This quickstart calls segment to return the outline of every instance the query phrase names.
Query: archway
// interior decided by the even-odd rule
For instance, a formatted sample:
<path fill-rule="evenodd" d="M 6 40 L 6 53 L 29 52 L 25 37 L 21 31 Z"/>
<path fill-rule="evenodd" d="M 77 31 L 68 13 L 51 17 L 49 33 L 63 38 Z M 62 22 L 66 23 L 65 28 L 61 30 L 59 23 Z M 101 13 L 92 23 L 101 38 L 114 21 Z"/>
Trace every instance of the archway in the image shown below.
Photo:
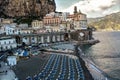
<path fill-rule="evenodd" d="M 21 44 L 21 40 L 20 36 L 15 36 L 16 42 L 17 44 Z"/>
<path fill-rule="evenodd" d="M 65 33 L 64 37 L 65 41 L 68 41 L 69 39 L 69 34 L 67 33 Z"/>

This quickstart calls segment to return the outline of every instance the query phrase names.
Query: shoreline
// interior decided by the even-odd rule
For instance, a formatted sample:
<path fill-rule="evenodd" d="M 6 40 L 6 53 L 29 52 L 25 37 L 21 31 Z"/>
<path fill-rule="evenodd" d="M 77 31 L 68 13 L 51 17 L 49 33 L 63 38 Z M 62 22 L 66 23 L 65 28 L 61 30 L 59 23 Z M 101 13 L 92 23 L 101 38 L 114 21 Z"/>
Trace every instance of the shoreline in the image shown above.
<path fill-rule="evenodd" d="M 15 65 L 12 70 L 13 70 L 19 79 L 22 80 L 26 78 L 28 76 L 35 76 L 33 75 L 40 73 L 43 68 L 45 64 L 48 60 L 50 55 L 50 52 L 46 53 L 45 51 L 44 54 L 40 54 L 35 56 L 33 56 L 29 59 L 27 60 L 23 60 L 19 61 L 17 65 L 16 64 L 16 68 Z M 94 80 L 92 74 L 89 69 L 86 65 L 86 61 L 80 56 L 80 54 L 83 54 L 81 50 L 79 55 L 79 52 L 79 50 L 75 48 L 78 48 L 74 46 L 75 52 L 71 55 L 74 55 L 78 57 L 79 59 L 80 64 L 81 62 L 81 67 L 82 67 L 85 79 L 86 80 Z M 45 61 L 43 65 L 40 65 L 44 62 L 42 61 Z M 70 55 L 70 53 L 66 53 L 69 55 Z M 94 69 L 95 69 L 93 66 L 91 67 Z M 36 65 L 33 65 L 34 64 Z"/>
<path fill-rule="evenodd" d="M 79 56 L 76 55 L 75 51 L 74 54 L 71 54 L 77 56 L 78 57 L 84 72 L 84 74 L 85 76 L 84 77 L 85 77 L 85 80 L 95 80 L 92 78 L 92 76 L 87 68 L 85 63 L 84 60 L 81 59 Z M 16 72 L 16 70 L 19 70 L 19 73 L 17 75 L 19 75 L 18 77 L 20 77 L 21 76 L 21 79 L 24 79 L 25 78 L 25 75 L 24 75 L 24 78 L 22 77 L 23 75 L 20 75 L 21 72 L 20 72 L 21 70 L 20 69 L 17 69 L 20 68 L 20 65 L 17 65 L 18 66 L 18 68 L 16 68 L 14 71 L 15 71 L 16 74 L 18 71 Z M 34 61 L 30 61 L 29 63 L 26 64 L 32 65 L 32 64 L 28 64 Z M 29 76 L 32 76 L 32 74 L 29 74 Z M 70 55 L 70 53 L 67 53 L 68 55 Z M 41 70 L 39 69 L 39 72 L 41 72 Z M 35 75 L 36 72 L 35 73 L 33 73 Z M 25 65 L 24 63 L 23 65 Z M 47 56 L 47 54 L 46 55 Z M 27 67 L 26 68 L 27 69 Z M 36 57 L 37 57 L 37 56 Z M 24 62 L 24 61 L 23 62 Z M 32 67 L 32 66 L 31 66 Z M 40 67 L 39 67 L 40 68 Z M 42 69 L 42 68 L 41 68 Z M 31 70 L 30 71 L 31 71 Z M 37 72 L 38 73 L 38 72 Z M 27 74 L 27 73 L 26 73 Z M 26 75 L 27 76 L 27 75 Z"/>
<path fill-rule="evenodd" d="M 92 60 L 93 59 L 87 58 L 85 58 L 83 53 L 81 49 L 80 48 L 79 46 L 78 48 L 78 53 L 82 53 L 78 55 L 80 55 L 80 56 L 83 60 L 84 61 L 87 68 L 90 72 L 90 73 L 95 80 L 109 80 L 106 74 L 107 73 L 105 73 L 99 68 L 98 67 Z"/>
<path fill-rule="evenodd" d="M 92 75 L 87 67 L 85 62 L 81 56 L 80 54 L 83 54 L 82 50 L 79 48 L 78 47 L 80 46 L 76 45 L 75 48 L 77 58 L 78 57 L 82 67 L 84 71 L 85 76 L 85 80 L 94 80 L 93 76 Z"/>
<path fill-rule="evenodd" d="M 96 80 L 110 80 L 106 77 L 108 76 L 105 76 L 105 74 L 101 69 L 96 66 L 98 65 L 93 64 L 95 63 L 91 61 L 93 60 L 88 59 L 84 59 L 85 62 L 87 67 L 89 70 L 91 74 L 94 78 Z"/>

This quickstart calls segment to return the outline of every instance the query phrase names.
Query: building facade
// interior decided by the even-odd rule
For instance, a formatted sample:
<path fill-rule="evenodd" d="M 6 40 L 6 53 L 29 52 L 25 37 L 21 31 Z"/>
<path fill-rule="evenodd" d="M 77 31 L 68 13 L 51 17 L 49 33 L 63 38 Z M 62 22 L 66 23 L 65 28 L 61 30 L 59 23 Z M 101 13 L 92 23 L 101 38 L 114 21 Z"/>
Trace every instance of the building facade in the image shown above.
<path fill-rule="evenodd" d="M 24 43 L 28 45 L 42 43 L 47 43 L 58 42 L 66 40 L 64 38 L 64 33 L 56 32 L 58 33 L 54 32 L 56 33 L 43 33 L 39 34 L 25 35 L 21 35 L 20 40 L 21 38 L 21 42 L 20 43 L 24 42 Z"/>
<path fill-rule="evenodd" d="M 0 37 L 0 51 L 2 51 L 15 48 L 17 47 L 17 44 L 15 38 L 9 37 Z"/>
<path fill-rule="evenodd" d="M 0 35 L 4 34 L 3 27 L 0 27 Z"/>
<path fill-rule="evenodd" d="M 22 34 L 21 28 L 17 27 L 15 26 L 17 25 L 9 24 L 4 24 L 2 27 L 2 29 L 6 35 L 11 35 Z"/>
<path fill-rule="evenodd" d="M 43 28 L 44 26 L 43 22 L 44 21 L 34 20 L 31 25 L 33 26 L 31 27 L 35 29 L 38 28 Z"/>
<path fill-rule="evenodd" d="M 71 14 L 68 12 L 63 12 L 61 16 L 60 14 L 61 21 L 66 21 L 68 16 Z"/>
<path fill-rule="evenodd" d="M 27 23 L 25 24 L 19 24 L 18 27 L 23 28 L 28 28 L 29 27 Z"/>
<path fill-rule="evenodd" d="M 22 27 L 21 32 L 23 35 L 26 34 L 32 34 L 34 30 L 35 29 L 29 28 L 23 28 Z"/>
<path fill-rule="evenodd" d="M 51 26 L 55 25 L 59 25 L 61 21 L 60 17 L 57 17 L 45 16 L 43 20 L 45 26 L 46 25 L 51 25 Z"/>
<path fill-rule="evenodd" d="M 78 13 L 77 8 L 75 5 L 74 9 L 74 13 L 75 14 L 69 15 L 67 19 L 70 21 L 68 22 L 72 22 L 71 26 L 72 25 L 75 27 L 73 28 L 74 30 L 87 29 L 88 25 L 87 24 L 87 18 L 86 14 L 81 13 L 80 9 Z"/>

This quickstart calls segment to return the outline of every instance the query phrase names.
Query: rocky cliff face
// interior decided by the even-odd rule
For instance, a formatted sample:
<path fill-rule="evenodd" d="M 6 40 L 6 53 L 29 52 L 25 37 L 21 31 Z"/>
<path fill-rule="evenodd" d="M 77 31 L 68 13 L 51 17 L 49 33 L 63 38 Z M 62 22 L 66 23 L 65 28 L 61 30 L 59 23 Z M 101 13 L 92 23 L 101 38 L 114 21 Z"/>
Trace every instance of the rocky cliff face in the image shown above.
<path fill-rule="evenodd" d="M 41 16 L 42 17 L 46 15 L 47 13 L 55 11 L 56 7 L 55 2 L 54 0 L 0 0 L 0 18 L 2 16 L 17 17 L 26 16 L 24 17 L 33 16 Z"/>

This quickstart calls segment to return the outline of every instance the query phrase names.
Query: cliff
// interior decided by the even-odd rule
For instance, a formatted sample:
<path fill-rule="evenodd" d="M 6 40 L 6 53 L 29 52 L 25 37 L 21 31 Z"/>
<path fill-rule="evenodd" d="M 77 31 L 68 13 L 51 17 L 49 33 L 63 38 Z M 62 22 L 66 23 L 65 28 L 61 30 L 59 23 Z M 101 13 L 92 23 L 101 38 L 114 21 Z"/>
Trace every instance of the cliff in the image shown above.
<path fill-rule="evenodd" d="M 23 17 L 36 16 L 38 17 L 39 15 L 42 19 L 44 15 L 45 16 L 47 13 L 52 12 L 56 10 L 56 5 L 54 0 L 0 0 L 0 17 L 10 17 L 14 18 L 19 17 Z"/>

